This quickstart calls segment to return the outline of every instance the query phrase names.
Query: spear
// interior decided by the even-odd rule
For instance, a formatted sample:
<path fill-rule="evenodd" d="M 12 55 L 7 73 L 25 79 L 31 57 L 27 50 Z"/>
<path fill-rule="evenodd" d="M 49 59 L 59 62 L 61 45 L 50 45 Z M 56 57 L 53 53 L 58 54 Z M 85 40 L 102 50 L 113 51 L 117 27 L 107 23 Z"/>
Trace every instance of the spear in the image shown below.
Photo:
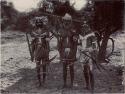
<path fill-rule="evenodd" d="M 26 38 L 29 50 L 31 59 L 31 61 L 33 61 L 33 57 L 31 48 L 30 47 L 30 43 L 28 35 L 28 33 L 26 33 Z"/>

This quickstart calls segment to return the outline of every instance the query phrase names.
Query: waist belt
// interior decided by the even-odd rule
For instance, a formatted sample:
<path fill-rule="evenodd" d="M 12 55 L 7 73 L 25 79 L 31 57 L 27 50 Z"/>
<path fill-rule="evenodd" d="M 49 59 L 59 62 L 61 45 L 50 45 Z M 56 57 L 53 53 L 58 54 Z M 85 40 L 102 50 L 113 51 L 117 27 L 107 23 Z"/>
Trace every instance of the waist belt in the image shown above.
<path fill-rule="evenodd" d="M 69 61 L 76 61 L 76 59 L 63 59 L 65 58 L 61 59 L 62 62 Z"/>

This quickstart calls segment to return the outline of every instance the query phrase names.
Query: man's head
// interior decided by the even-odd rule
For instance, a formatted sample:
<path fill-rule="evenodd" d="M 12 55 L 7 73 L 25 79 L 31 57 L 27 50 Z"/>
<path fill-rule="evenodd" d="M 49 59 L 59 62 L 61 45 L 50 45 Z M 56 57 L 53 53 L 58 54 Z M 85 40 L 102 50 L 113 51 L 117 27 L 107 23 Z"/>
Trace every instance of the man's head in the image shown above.
<path fill-rule="evenodd" d="M 68 14 L 66 13 L 64 17 L 61 18 L 63 18 L 63 22 L 64 28 L 69 29 L 67 28 L 71 28 L 72 24 L 72 17 Z"/>
<path fill-rule="evenodd" d="M 42 27 L 45 26 L 48 24 L 48 20 L 46 16 L 43 16 L 39 17 L 35 17 L 35 26 L 40 28 L 44 28 Z"/>

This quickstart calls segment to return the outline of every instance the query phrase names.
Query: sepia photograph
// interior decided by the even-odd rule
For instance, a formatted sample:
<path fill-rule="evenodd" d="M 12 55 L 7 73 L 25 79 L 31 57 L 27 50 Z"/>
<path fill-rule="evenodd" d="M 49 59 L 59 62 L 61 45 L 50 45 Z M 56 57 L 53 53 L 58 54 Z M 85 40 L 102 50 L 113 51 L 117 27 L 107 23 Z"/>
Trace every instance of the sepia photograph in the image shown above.
<path fill-rule="evenodd" d="M 1 0 L 0 3 L 1 4 L 0 11 L 1 15 L 0 16 L 1 29 L 0 34 L 0 94 L 125 94 L 125 29 L 125 0 Z"/>

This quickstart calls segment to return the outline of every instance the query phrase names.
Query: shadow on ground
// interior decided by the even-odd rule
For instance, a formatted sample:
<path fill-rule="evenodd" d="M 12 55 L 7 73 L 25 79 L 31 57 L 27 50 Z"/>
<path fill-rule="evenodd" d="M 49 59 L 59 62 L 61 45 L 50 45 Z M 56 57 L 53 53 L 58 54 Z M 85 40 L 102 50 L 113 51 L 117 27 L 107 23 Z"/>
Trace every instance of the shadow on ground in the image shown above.
<path fill-rule="evenodd" d="M 61 63 L 57 63 L 55 64 L 51 64 L 49 68 L 48 66 L 48 72 L 46 82 L 42 87 L 38 88 L 38 84 L 36 74 L 36 70 L 34 69 L 23 68 L 18 70 L 17 75 L 20 75 L 21 78 L 15 83 L 12 85 L 6 88 L 3 92 L 4 93 L 33 93 L 50 94 L 76 94 L 89 93 L 91 92 L 87 90 L 83 87 L 85 86 L 84 77 L 82 74 L 82 69 L 80 65 L 76 63 L 75 68 L 75 77 L 74 86 L 75 87 L 71 88 L 68 87 L 64 89 L 62 88 L 63 84 L 62 69 L 62 65 Z M 123 86 L 121 84 L 121 77 L 117 74 L 115 69 L 111 69 L 115 67 L 107 67 L 108 71 L 108 73 L 105 71 L 104 70 L 101 74 L 96 68 L 94 72 L 95 78 L 95 92 L 100 93 L 123 93 Z M 68 85 L 70 82 L 69 76 L 68 75 Z"/>

